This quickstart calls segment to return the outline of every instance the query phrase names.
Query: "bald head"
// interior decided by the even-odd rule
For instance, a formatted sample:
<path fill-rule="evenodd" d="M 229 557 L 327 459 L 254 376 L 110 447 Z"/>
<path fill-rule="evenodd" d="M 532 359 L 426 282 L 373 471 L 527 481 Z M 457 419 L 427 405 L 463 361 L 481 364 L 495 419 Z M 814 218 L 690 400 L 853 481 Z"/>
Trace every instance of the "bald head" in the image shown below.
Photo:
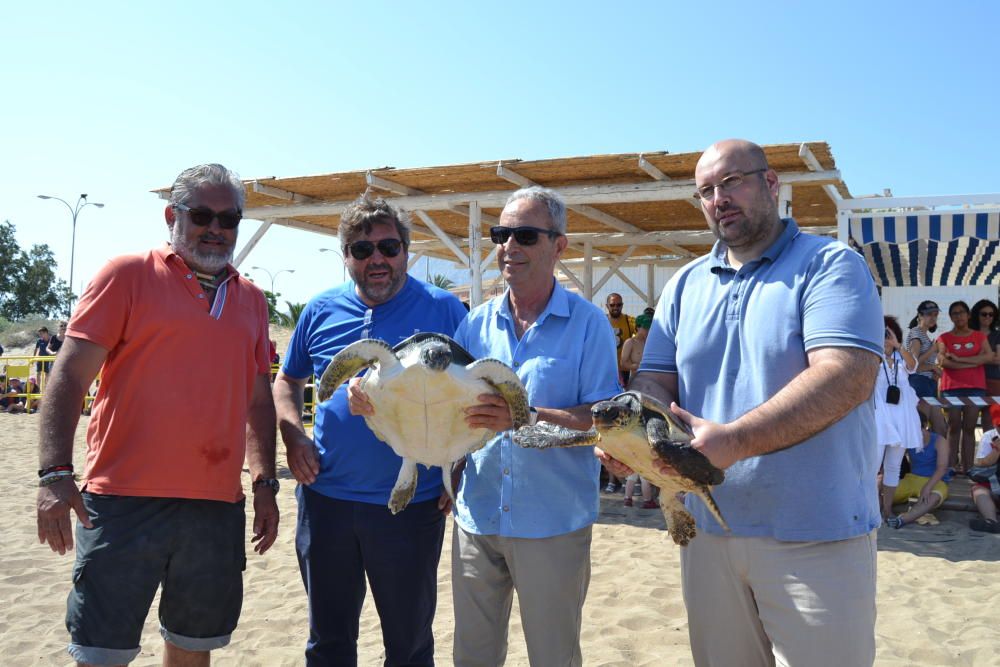
<path fill-rule="evenodd" d="M 766 155 L 760 146 L 752 142 L 742 139 L 727 139 L 715 143 L 703 152 L 696 167 L 696 173 L 706 165 L 716 163 L 724 156 L 731 160 L 731 164 L 738 165 L 740 170 L 745 172 L 760 169 L 768 169 Z"/>

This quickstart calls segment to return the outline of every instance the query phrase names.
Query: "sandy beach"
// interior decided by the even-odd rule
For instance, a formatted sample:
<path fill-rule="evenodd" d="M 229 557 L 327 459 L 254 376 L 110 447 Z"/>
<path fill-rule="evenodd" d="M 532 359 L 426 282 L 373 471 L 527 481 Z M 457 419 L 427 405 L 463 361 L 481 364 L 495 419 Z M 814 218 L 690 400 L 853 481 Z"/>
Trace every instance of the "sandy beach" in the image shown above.
<path fill-rule="evenodd" d="M 938 526 L 911 526 L 898 531 L 882 529 L 879 534 L 877 665 L 999 665 L 995 614 L 1000 597 L 1000 536 L 970 532 L 967 512 L 938 511 Z M 680 590 L 678 548 L 669 540 L 660 511 L 622 507 L 621 495 L 603 494 L 600 518 L 594 532 L 592 582 L 584 611 L 583 648 L 586 666 L 691 665 L 684 608 Z M 14 485 L 0 499 L 4 546 L 0 578 L 0 666 L 71 665 L 65 646 L 69 640 L 63 622 L 73 557 L 59 556 L 37 542 L 35 520 L 38 415 L 0 415 L 0 445 L 12 467 L 7 478 Z M 249 545 L 243 615 L 231 646 L 215 652 L 213 664 L 227 666 L 300 665 L 307 631 L 307 608 L 294 554 L 295 503 L 291 476 L 279 451 L 279 476 L 286 482 L 280 493 L 282 527 L 278 541 L 266 556 L 256 556 Z M 439 570 L 439 601 L 435 627 L 437 665 L 450 665 L 453 622 L 449 570 L 450 520 Z M 381 665 L 382 649 L 378 619 L 369 596 L 362 616 L 359 665 Z M 155 611 L 147 619 L 136 666 L 160 665 L 163 651 Z M 508 665 L 528 665 L 516 603 L 511 626 Z M 82 470 L 84 417 L 78 430 L 75 463 Z"/>

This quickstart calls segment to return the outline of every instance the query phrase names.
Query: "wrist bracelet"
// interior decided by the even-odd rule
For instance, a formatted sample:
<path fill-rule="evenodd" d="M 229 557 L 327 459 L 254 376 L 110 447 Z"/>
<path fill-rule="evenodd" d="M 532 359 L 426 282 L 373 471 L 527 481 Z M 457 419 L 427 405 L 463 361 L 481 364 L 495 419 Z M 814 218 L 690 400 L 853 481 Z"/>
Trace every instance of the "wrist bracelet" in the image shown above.
<path fill-rule="evenodd" d="M 39 479 L 39 487 L 45 487 L 56 483 L 65 478 L 72 478 L 74 474 L 72 471 L 55 471 L 57 472 L 52 472 L 45 475 Z"/>
<path fill-rule="evenodd" d="M 39 478 L 44 477 L 44 476 L 53 472 L 58 472 L 67 471 L 71 473 L 75 470 L 71 463 L 55 465 L 38 470 L 38 474 Z"/>

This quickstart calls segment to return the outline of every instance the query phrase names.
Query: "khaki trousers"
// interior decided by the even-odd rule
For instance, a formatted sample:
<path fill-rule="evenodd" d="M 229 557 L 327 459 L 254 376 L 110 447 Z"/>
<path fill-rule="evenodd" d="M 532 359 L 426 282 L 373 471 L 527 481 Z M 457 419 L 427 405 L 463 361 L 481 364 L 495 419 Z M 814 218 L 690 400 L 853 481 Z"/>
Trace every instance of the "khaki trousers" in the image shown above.
<path fill-rule="evenodd" d="M 721 537 L 701 533 L 681 552 L 682 588 L 688 615 L 689 633 L 695 664 L 701 667 L 762 666 L 823 667 L 871 667 L 875 657 L 876 533 L 872 532 L 855 538 L 832 542 L 782 542 L 769 538 Z"/>
<path fill-rule="evenodd" d="M 479 535 L 466 532 L 456 522 L 452 542 L 452 580 L 455 618 L 454 645 L 454 664 L 458 667 L 497 667 L 504 664 L 507 652 L 508 626 L 514 590 L 517 594 L 530 665 L 534 667 L 579 667 L 582 663 L 580 640 L 583 607 L 591 575 L 590 552 L 592 533 L 591 525 L 565 535 L 535 539 Z"/>

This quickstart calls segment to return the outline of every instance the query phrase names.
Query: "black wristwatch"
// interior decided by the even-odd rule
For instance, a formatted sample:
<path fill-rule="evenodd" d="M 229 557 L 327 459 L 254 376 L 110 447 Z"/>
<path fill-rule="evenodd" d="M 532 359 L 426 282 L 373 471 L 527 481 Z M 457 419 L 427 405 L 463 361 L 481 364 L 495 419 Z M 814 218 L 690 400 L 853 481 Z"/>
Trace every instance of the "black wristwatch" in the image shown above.
<path fill-rule="evenodd" d="M 280 488 L 280 484 L 278 480 L 274 478 L 270 478 L 266 479 L 261 479 L 252 483 L 252 491 L 256 492 L 258 488 L 263 486 L 270 488 L 276 496 Z"/>

